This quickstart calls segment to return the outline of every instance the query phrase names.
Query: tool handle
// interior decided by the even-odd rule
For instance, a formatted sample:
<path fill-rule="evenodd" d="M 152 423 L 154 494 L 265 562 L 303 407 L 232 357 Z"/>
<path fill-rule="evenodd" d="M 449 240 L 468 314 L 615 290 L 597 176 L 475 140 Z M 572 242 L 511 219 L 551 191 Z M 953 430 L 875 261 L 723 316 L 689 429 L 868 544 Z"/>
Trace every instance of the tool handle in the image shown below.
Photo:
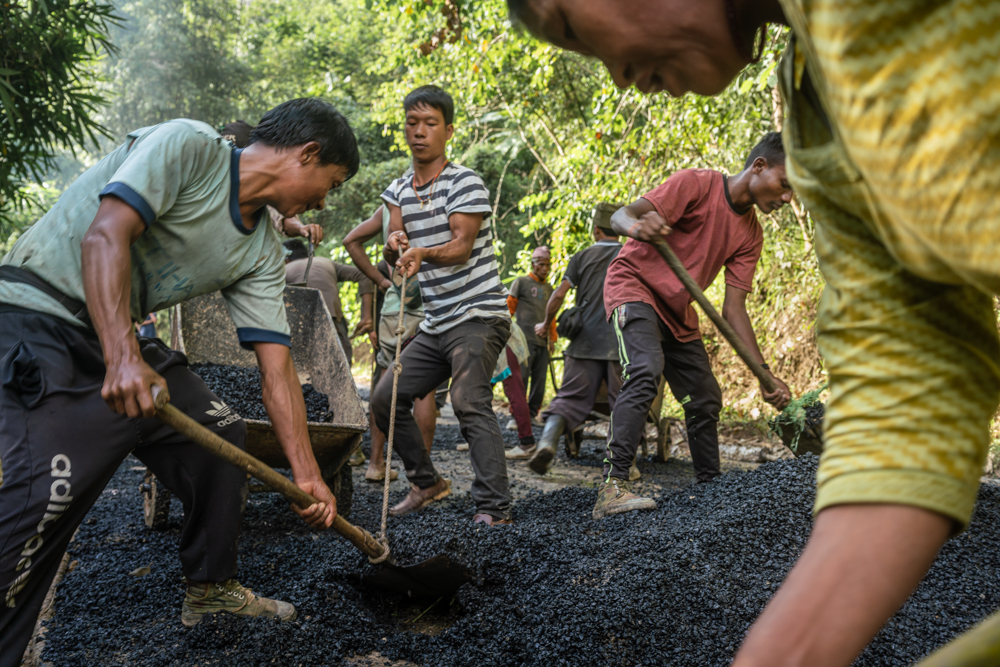
<path fill-rule="evenodd" d="M 657 239 L 652 244 L 674 272 L 688 291 L 724 336 L 751 371 L 759 380 L 768 393 L 778 390 L 773 378 L 751 354 L 748 347 L 731 326 L 718 312 L 686 269 L 671 248 L 663 239 Z"/>
<path fill-rule="evenodd" d="M 303 283 L 307 285 L 313 261 L 314 253 L 314 246 L 313 242 L 309 239 L 308 246 L 308 258 L 306 267 L 303 279 Z"/>
<path fill-rule="evenodd" d="M 198 423 L 169 403 L 169 394 L 154 385 L 153 396 L 158 418 L 198 445 L 225 461 L 247 472 L 300 507 L 305 508 L 321 501 L 297 487 L 294 483 L 259 460 L 233 445 L 212 431 Z M 347 539 L 366 555 L 377 558 L 384 554 L 386 549 L 369 532 L 346 521 L 338 514 L 334 519 L 332 528 Z"/>

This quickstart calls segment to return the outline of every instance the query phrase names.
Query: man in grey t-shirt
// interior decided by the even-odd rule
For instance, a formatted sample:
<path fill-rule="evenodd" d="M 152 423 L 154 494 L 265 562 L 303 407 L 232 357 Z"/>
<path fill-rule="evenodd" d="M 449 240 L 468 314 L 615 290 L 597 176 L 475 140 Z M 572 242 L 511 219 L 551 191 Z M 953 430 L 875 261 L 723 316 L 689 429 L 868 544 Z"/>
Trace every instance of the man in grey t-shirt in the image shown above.
<path fill-rule="evenodd" d="M 302 99 L 284 103 L 264 115 L 245 150 L 236 150 L 207 124 L 189 120 L 174 120 L 130 133 L 124 143 L 78 178 L 43 217 L 19 239 L 0 264 L 0 455 L 6 476 L 0 490 L 0 618 L 0 667 L 18 664 L 51 581 L 72 534 L 122 461 L 131 451 L 184 503 L 185 517 L 180 536 L 180 559 L 188 585 L 180 620 L 191 627 L 206 613 L 220 611 L 290 620 L 296 615 L 292 604 L 257 597 L 235 580 L 246 473 L 217 459 L 154 418 L 153 387 L 170 393 L 173 405 L 239 447 L 245 442 L 246 425 L 187 369 L 187 358 L 156 340 L 136 338 L 132 322 L 195 296 L 221 290 L 242 346 L 255 352 L 262 376 L 263 401 L 299 487 L 322 501 L 296 511 L 311 527 L 330 527 L 337 511 L 334 497 L 322 480 L 307 434 L 303 395 L 290 354 L 290 334 L 283 303 L 285 276 L 282 246 L 263 209 L 269 204 L 288 217 L 322 206 L 327 193 L 354 175 L 360 165 L 355 138 L 344 116 L 320 100 Z"/>

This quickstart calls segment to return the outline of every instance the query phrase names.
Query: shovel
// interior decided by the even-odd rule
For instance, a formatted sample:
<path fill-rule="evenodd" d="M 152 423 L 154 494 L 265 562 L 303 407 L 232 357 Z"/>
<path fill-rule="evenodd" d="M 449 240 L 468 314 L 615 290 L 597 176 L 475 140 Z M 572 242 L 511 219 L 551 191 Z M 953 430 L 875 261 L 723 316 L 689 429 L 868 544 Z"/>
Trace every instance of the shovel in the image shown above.
<path fill-rule="evenodd" d="M 373 561 L 381 561 L 379 569 L 371 574 L 362 575 L 361 580 L 387 590 L 403 593 L 411 597 L 434 598 L 453 595 L 461 585 L 474 579 L 468 570 L 460 564 L 452 562 L 447 555 L 441 554 L 411 566 L 401 566 L 395 563 L 389 551 L 389 547 L 379 542 L 367 531 L 346 521 L 338 513 L 331 527 Z M 154 386 L 153 395 L 157 417 L 193 442 L 225 461 L 247 472 L 300 507 L 305 508 L 320 501 L 302 490 L 284 476 L 195 421 L 169 403 L 169 393 Z"/>
<path fill-rule="evenodd" d="M 767 391 L 772 392 L 778 389 L 772 377 L 750 353 L 750 350 L 728 322 L 721 316 L 683 265 L 670 246 L 662 238 L 651 242 L 691 295 L 715 325 Z M 819 454 L 823 447 L 822 440 L 809 428 L 801 433 L 798 446 L 795 451 L 796 455 L 807 452 Z"/>

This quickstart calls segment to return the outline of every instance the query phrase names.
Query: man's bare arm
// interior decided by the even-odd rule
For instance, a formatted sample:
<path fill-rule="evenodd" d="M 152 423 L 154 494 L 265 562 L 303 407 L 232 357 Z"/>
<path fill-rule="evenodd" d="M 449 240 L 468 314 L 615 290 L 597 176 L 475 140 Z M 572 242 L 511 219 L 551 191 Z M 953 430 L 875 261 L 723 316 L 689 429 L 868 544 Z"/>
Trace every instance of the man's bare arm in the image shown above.
<path fill-rule="evenodd" d="M 449 216 L 449 225 L 452 237 L 448 242 L 429 248 L 415 248 L 411 247 L 403 253 L 397 261 L 396 266 L 405 272 L 408 277 L 414 275 L 419 269 L 422 263 L 426 262 L 440 266 L 449 266 L 462 264 L 468 261 L 472 253 L 475 241 L 482 224 L 483 215 L 479 213 L 454 213 Z"/>
<path fill-rule="evenodd" d="M 381 222 L 383 209 L 381 205 L 372 217 L 366 220 L 350 231 L 343 241 L 344 246 L 351 258 L 354 265 L 360 270 L 371 280 L 385 291 L 391 286 L 391 282 L 377 270 L 371 262 L 364 249 L 363 245 L 383 231 Z"/>
<path fill-rule="evenodd" d="M 759 347 L 746 307 L 747 291 L 736 288 L 727 284 L 722 314 L 725 320 L 729 323 L 744 342 L 751 354 L 759 363 L 764 365 L 765 361 Z M 778 387 L 776 392 L 770 393 L 761 388 L 764 399 L 778 409 L 783 409 L 791 399 L 790 391 L 785 383 L 771 373 Z"/>
<path fill-rule="evenodd" d="M 131 266 L 130 247 L 147 228 L 138 211 L 116 197 L 108 196 L 102 200 L 94 221 L 81 241 L 83 285 L 88 312 L 101 344 L 107 370 L 101 396 L 115 412 L 133 417 L 153 417 L 155 410 L 151 390 L 154 384 L 166 390 L 166 381 L 144 362 L 141 356 L 130 313 L 131 283 Z"/>
<path fill-rule="evenodd" d="M 552 324 L 555 319 L 565 300 L 565 298 L 572 286 L 567 280 L 563 279 L 551 295 L 546 305 L 545 319 L 543 323 L 536 324 L 534 328 L 537 335 L 547 338 Z"/>
<path fill-rule="evenodd" d="M 651 202 L 641 197 L 633 203 L 619 209 L 611 216 L 611 224 L 614 231 L 621 235 L 643 241 L 649 241 L 667 236 L 671 230 L 670 225 L 655 209 Z"/>
<path fill-rule="evenodd" d="M 255 343 L 254 348 L 261 374 L 263 402 L 278 440 L 289 462 L 296 485 L 322 502 L 303 509 L 293 505 L 293 509 L 310 525 L 317 528 L 329 528 L 336 514 L 336 500 L 323 480 L 311 446 L 307 426 L 306 409 L 298 377 L 288 347 L 277 343 Z"/>
<path fill-rule="evenodd" d="M 388 233 L 383 251 L 383 257 L 390 266 L 394 266 L 400 255 L 404 252 L 409 249 L 408 239 L 405 233 L 402 217 L 401 208 L 391 204 L 383 204 L 388 207 L 390 215 L 390 221 L 388 229 Z"/>

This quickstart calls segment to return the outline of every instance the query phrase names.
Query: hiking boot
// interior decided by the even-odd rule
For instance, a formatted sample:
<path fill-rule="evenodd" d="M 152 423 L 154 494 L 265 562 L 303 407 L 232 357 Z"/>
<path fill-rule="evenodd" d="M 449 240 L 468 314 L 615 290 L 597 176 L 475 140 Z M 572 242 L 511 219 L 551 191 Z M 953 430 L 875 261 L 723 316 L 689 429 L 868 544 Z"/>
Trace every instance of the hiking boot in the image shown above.
<path fill-rule="evenodd" d="M 351 455 L 348 461 L 349 466 L 359 466 L 365 464 L 366 458 L 363 449 L 359 446 Z"/>
<path fill-rule="evenodd" d="M 402 516 L 421 509 L 434 501 L 442 499 L 450 494 L 451 481 L 441 477 L 437 483 L 425 489 L 421 489 L 415 485 L 411 484 L 411 490 L 403 501 L 393 507 L 389 511 L 390 516 Z"/>
<path fill-rule="evenodd" d="M 204 583 L 189 582 L 182 609 L 182 622 L 185 627 L 196 626 L 207 613 L 227 612 L 242 616 L 259 616 L 278 619 L 282 621 L 294 621 L 297 615 L 294 605 L 281 601 L 258 597 L 248 588 L 243 587 L 235 578 L 219 583 L 210 582 Z"/>
<path fill-rule="evenodd" d="M 519 445 L 511 449 L 505 451 L 505 458 L 511 460 L 522 460 L 531 458 L 536 452 L 536 445 L 525 446 Z"/>
<path fill-rule="evenodd" d="M 565 428 L 565 418 L 556 414 L 551 414 L 546 421 L 535 453 L 529 461 L 529 467 L 538 474 L 543 475 L 550 469 L 557 450 L 559 439 Z"/>
<path fill-rule="evenodd" d="M 595 520 L 609 516 L 635 510 L 647 510 L 656 509 L 656 504 L 653 499 L 640 497 L 631 491 L 631 483 L 611 476 L 610 480 L 600 487 L 597 500 L 591 516 Z"/>
<path fill-rule="evenodd" d="M 487 526 L 506 525 L 512 524 L 512 520 L 508 519 L 498 519 L 488 514 L 476 514 L 473 518 L 473 524 L 486 524 Z"/>
<path fill-rule="evenodd" d="M 637 466 L 637 462 L 633 461 L 629 470 L 629 481 L 631 482 L 639 480 L 641 477 L 641 473 Z"/>
<path fill-rule="evenodd" d="M 365 473 L 365 480 L 372 483 L 383 482 L 385 477 L 384 466 L 376 468 L 369 465 Z M 397 470 L 393 469 L 390 469 L 390 481 L 394 481 L 398 479 L 399 474 Z"/>

